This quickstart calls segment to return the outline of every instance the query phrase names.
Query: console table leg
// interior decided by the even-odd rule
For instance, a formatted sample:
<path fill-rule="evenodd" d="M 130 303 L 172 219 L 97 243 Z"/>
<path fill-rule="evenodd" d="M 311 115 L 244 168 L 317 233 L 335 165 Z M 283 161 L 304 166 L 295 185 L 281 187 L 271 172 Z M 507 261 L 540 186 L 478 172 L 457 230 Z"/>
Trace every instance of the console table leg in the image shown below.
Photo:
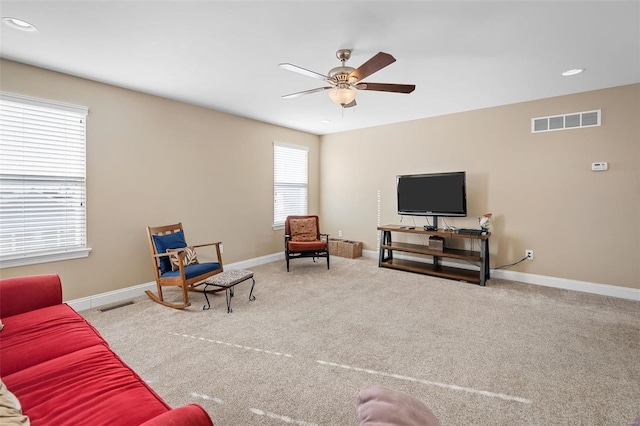
<path fill-rule="evenodd" d="M 490 255 L 489 244 L 489 240 L 488 238 L 482 243 L 485 245 L 485 249 L 486 269 L 486 280 L 490 279 Z"/>
<path fill-rule="evenodd" d="M 480 265 L 480 285 L 485 287 L 488 271 L 488 255 L 487 244 L 488 239 L 481 243 L 480 248 L 481 246 L 480 255 L 481 260 Z"/>
<path fill-rule="evenodd" d="M 382 262 L 390 260 L 393 258 L 393 254 L 392 250 L 387 250 L 382 246 L 391 244 L 391 231 L 381 231 L 380 238 L 379 264 L 380 268 L 382 266 Z M 385 250 L 387 254 L 385 257 Z"/>

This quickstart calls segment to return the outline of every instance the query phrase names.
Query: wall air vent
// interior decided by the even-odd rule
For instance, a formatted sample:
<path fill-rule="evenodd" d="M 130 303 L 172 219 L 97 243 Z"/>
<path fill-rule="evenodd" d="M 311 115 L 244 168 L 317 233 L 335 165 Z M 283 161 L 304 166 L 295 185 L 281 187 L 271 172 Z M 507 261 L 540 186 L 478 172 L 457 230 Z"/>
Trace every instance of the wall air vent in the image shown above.
<path fill-rule="evenodd" d="M 589 111 L 565 114 L 555 116 L 539 117 L 531 119 L 531 132 L 535 133 L 571 129 L 588 127 L 601 126 L 601 110 L 592 110 L 594 111 Z"/>

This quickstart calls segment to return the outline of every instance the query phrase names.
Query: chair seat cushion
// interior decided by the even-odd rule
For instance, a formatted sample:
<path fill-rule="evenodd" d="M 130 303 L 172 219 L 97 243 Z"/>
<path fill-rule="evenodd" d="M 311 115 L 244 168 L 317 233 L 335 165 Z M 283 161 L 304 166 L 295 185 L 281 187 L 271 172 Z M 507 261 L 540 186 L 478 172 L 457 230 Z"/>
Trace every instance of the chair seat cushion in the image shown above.
<path fill-rule="evenodd" d="M 327 242 L 319 240 L 313 241 L 289 241 L 288 244 L 289 250 L 298 252 L 305 251 L 327 251 Z"/>
<path fill-rule="evenodd" d="M 220 263 L 216 262 L 206 262 L 187 266 L 184 268 L 185 274 L 186 279 L 190 279 L 207 273 L 212 272 L 221 268 Z M 172 271 L 170 270 L 161 274 L 161 278 L 174 277 L 180 277 L 180 271 Z"/>

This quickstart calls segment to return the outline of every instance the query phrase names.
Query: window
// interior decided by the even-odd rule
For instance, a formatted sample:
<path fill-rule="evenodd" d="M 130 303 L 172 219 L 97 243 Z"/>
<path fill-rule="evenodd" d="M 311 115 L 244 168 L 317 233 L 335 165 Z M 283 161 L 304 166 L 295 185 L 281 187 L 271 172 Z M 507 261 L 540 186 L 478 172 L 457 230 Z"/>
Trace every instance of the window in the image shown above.
<path fill-rule="evenodd" d="M 86 107 L 71 105 L 0 92 L 0 266 L 4 268 L 87 256 L 90 250 L 87 246 L 86 228 L 86 118 L 88 111 Z"/>
<path fill-rule="evenodd" d="M 293 215 L 306 215 L 308 206 L 308 147 L 287 144 L 274 142 L 274 220 L 273 229 L 283 229 L 286 216 Z"/>

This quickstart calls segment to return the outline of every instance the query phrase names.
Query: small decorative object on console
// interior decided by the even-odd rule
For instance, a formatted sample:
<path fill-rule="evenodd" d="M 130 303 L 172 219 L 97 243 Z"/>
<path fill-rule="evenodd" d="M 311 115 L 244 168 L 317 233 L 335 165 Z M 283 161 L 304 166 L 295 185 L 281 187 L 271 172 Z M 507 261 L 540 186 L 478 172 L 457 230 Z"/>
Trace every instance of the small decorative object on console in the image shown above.
<path fill-rule="evenodd" d="M 480 226 L 483 231 L 488 231 L 490 224 L 492 216 L 492 213 L 487 213 L 478 219 L 479 221 Z"/>

